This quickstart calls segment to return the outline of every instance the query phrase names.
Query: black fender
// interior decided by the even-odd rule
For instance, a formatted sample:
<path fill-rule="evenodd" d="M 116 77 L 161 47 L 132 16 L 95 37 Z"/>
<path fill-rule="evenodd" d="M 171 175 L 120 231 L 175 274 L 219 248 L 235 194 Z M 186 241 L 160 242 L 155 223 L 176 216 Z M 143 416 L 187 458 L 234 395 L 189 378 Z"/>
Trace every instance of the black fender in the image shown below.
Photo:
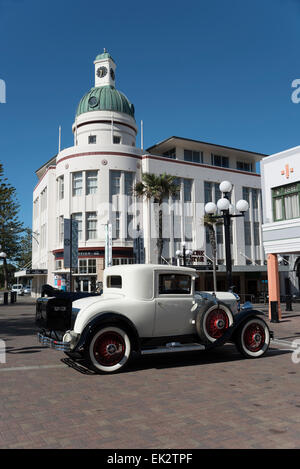
<path fill-rule="evenodd" d="M 218 346 L 224 345 L 227 341 L 234 341 L 235 334 L 243 322 L 251 318 L 254 318 L 258 316 L 265 316 L 263 312 L 259 310 L 249 309 L 251 308 L 243 310 L 241 310 L 238 314 L 234 316 L 234 320 L 233 323 L 220 338 L 210 344 L 206 348 L 206 350 L 214 348 Z"/>
<path fill-rule="evenodd" d="M 73 351 L 75 352 L 81 350 L 79 349 L 84 349 L 85 345 L 88 340 L 92 335 L 100 326 L 104 326 L 107 324 L 115 324 L 124 327 L 130 334 L 133 341 L 133 349 L 139 353 L 141 347 L 139 335 L 137 330 L 134 324 L 126 317 L 118 313 L 114 312 L 103 312 L 96 317 L 86 325 L 80 336 L 80 338 Z"/>

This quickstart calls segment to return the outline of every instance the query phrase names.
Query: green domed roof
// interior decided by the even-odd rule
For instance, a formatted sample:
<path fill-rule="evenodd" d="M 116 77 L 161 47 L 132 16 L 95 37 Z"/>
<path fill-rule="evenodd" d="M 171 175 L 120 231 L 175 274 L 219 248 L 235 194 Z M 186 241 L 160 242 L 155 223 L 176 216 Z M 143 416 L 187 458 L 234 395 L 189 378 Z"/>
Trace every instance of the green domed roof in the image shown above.
<path fill-rule="evenodd" d="M 79 104 L 77 110 L 76 117 L 84 113 L 92 111 L 113 111 L 118 112 L 125 113 L 129 115 L 134 118 L 134 106 L 130 102 L 125 95 L 111 86 L 107 85 L 108 86 L 96 87 L 92 88 L 88 93 L 84 95 Z"/>
<path fill-rule="evenodd" d="M 94 60 L 96 61 L 106 59 L 111 59 L 113 62 L 114 60 L 111 55 L 107 52 L 106 51 L 101 54 L 97 55 L 96 59 Z"/>

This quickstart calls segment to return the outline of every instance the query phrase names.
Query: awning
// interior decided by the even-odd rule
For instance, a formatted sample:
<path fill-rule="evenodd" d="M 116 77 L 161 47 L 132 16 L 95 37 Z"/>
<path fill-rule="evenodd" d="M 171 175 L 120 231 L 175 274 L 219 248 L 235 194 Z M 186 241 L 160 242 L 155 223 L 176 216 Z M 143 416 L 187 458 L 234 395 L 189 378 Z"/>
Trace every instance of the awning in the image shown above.
<path fill-rule="evenodd" d="M 48 274 L 48 270 L 46 269 L 27 269 L 13 273 L 15 278 L 26 277 L 41 276 L 45 276 Z"/>

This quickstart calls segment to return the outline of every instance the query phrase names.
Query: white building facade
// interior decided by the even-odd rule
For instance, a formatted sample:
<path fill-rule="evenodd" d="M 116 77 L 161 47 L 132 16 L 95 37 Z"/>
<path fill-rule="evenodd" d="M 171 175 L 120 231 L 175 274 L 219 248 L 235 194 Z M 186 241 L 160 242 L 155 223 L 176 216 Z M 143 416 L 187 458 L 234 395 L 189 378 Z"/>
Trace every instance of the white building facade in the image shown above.
<path fill-rule="evenodd" d="M 264 224 L 263 222 L 263 238 L 264 248 L 270 265 L 269 282 L 269 287 L 272 292 L 274 297 L 274 301 L 280 300 L 280 296 L 288 294 L 299 296 L 300 284 L 300 146 L 269 156 L 263 160 L 261 166 L 263 194 Z M 285 265 L 287 271 L 285 275 L 281 277 L 277 287 L 273 275 L 277 277 L 278 264 Z"/>
<path fill-rule="evenodd" d="M 171 137 L 145 151 L 136 146 L 137 127 L 134 116 L 134 107 L 124 94 L 115 89 L 116 63 L 106 51 L 95 58 L 95 85 L 80 101 L 73 126 L 74 146 L 64 149 L 37 170 L 38 182 L 33 193 L 33 238 L 32 269 L 46 272 L 33 277 L 33 294 L 39 295 L 43 284 L 47 283 L 62 289 L 65 285 L 69 274 L 63 263 L 64 251 L 64 218 L 72 218 L 78 221 L 79 249 L 78 267 L 74 272 L 72 288 L 83 291 L 93 291 L 97 282 L 101 282 L 104 266 L 106 225 L 111 222 L 113 234 L 112 260 L 113 264 L 135 263 L 133 234 L 138 230 L 143 234 L 146 263 L 156 262 L 155 218 L 149 209 L 147 201 L 139 201 L 133 196 L 132 187 L 141 179 L 142 171 L 158 174 L 166 173 L 176 176 L 181 191 L 175 199 L 166 200 L 163 207 L 164 248 L 163 253 L 164 262 L 177 263 L 176 252 L 184 242 L 187 248 L 195 252 L 193 260 L 201 269 L 210 264 L 211 250 L 203 220 L 205 203 L 220 199 L 219 185 L 222 180 L 229 180 L 233 186 L 230 202 L 234 205 L 240 199 L 246 199 L 251 207 L 244 218 L 235 218 L 232 223 L 232 240 L 233 280 L 240 292 L 254 294 L 261 290 L 266 277 L 266 269 L 261 230 L 262 218 L 261 177 L 256 171 L 256 165 L 265 155 L 178 137 Z M 223 289 L 225 284 L 225 249 L 223 227 L 219 225 L 217 232 L 219 278 L 219 289 Z M 200 274 L 200 288 L 210 289 L 212 280 L 211 272 Z"/>

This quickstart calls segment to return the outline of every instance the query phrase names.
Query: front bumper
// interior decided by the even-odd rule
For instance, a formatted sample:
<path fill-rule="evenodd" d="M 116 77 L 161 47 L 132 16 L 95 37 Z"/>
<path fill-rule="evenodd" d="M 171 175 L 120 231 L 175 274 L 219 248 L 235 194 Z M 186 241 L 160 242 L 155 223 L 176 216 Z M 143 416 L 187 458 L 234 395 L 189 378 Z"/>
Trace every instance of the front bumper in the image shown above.
<path fill-rule="evenodd" d="M 47 346 L 56 350 L 66 352 L 70 352 L 71 348 L 71 346 L 70 342 L 66 342 L 57 340 L 47 336 L 47 335 L 38 332 L 37 337 L 39 342 L 43 345 Z"/>

